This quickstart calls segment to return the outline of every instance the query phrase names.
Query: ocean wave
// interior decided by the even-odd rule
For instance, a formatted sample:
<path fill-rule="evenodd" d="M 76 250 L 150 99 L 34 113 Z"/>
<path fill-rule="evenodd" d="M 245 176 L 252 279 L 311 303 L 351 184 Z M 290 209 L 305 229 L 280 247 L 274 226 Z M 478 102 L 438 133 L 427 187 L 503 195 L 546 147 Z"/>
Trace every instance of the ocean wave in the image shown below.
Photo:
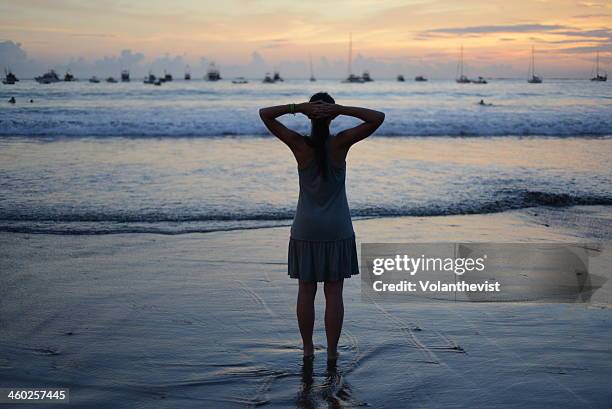
<path fill-rule="evenodd" d="M 270 135 L 257 114 L 257 106 L 230 107 L 206 105 L 194 107 L 177 102 L 174 106 L 163 105 L 146 107 L 129 105 L 123 108 L 110 105 L 95 107 L 61 107 L 39 106 L 11 109 L 0 109 L 0 137 L 212 137 L 229 135 L 238 136 L 253 136 Z M 527 108 L 501 106 L 479 107 L 474 102 L 460 109 L 441 105 L 426 105 L 419 107 L 407 108 L 396 106 L 380 107 L 386 114 L 386 121 L 376 133 L 382 136 L 601 136 L 612 135 L 612 117 L 604 106 L 531 110 Z M 288 116 L 280 119 L 287 125 L 301 133 L 309 133 L 309 122 L 300 116 Z M 332 134 L 359 123 L 353 118 L 339 117 L 332 124 Z"/>
<path fill-rule="evenodd" d="M 167 138 L 237 136 L 268 136 L 269 132 L 259 122 L 247 123 L 237 123 L 229 121 L 203 122 L 167 122 L 159 121 L 139 122 L 117 119 L 111 119 L 104 123 L 85 123 L 76 119 L 57 120 L 57 118 L 41 121 L 0 120 L 0 137 L 33 137 L 54 138 L 77 137 L 100 137 Z M 593 137 L 612 136 L 612 120 L 599 119 L 580 121 L 565 121 L 561 119 L 547 121 L 523 119 L 522 121 L 494 121 L 480 122 L 476 119 L 457 121 L 452 120 L 438 121 L 419 120 L 412 122 L 390 121 L 386 123 L 375 133 L 379 136 L 389 136 L 426 137 L 430 136 L 471 137 L 524 136 Z M 308 134 L 309 129 L 305 123 L 292 128 L 303 134 Z M 337 132 L 344 128 L 337 126 L 335 130 Z"/>
<path fill-rule="evenodd" d="M 127 212 L 101 211 L 97 213 L 93 212 L 47 213 L 43 212 L 23 214 L 16 212 L 4 212 L 0 214 L 0 231 L 9 232 L 63 234 L 102 234 L 137 233 L 179 234 L 273 227 L 288 225 L 293 217 L 294 211 L 287 209 L 275 209 L 265 212 L 215 212 L 211 213 L 175 212 L 143 212 L 139 211 Z M 495 192 L 490 200 L 479 202 L 436 203 L 420 206 L 403 207 L 381 206 L 355 206 L 351 211 L 352 216 L 359 219 L 409 216 L 422 217 L 495 213 L 511 210 L 538 207 L 565 207 L 581 205 L 612 205 L 612 196 L 582 195 L 537 191 L 507 189 Z"/>

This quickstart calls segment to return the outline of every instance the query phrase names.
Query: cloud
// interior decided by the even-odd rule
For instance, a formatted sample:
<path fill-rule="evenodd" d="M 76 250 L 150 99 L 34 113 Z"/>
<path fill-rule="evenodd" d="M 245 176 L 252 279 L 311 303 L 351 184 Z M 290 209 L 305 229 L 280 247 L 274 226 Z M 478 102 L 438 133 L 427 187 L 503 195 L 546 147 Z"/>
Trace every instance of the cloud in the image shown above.
<path fill-rule="evenodd" d="M 35 61 L 28 58 L 26 51 L 22 47 L 21 43 L 8 40 L 6 41 L 0 41 L 0 70 L 9 69 L 13 70 L 18 77 L 26 71 L 29 75 L 33 69 L 39 68 L 39 64 Z"/>
<path fill-rule="evenodd" d="M 612 30 L 608 29 L 597 29 L 593 30 L 580 30 L 562 31 L 558 31 L 554 33 L 556 34 L 574 37 L 588 37 L 603 38 L 612 39 Z"/>
<path fill-rule="evenodd" d="M 603 8 L 606 6 L 602 3 L 590 2 L 580 2 L 579 1 L 578 6 L 582 7 L 591 8 Z"/>
<path fill-rule="evenodd" d="M 495 33 L 518 33 L 541 32 L 553 31 L 565 29 L 571 29 L 571 27 L 564 25 L 530 24 L 517 24 L 513 25 L 489 25 L 462 27 L 442 28 L 423 31 L 417 34 L 418 39 L 424 39 L 449 36 L 454 35 L 475 35 Z"/>
<path fill-rule="evenodd" d="M 597 13 L 599 14 L 595 14 L 577 15 L 573 16 L 573 18 L 586 19 L 592 19 L 599 18 L 612 17 L 612 14 L 606 13 Z"/>

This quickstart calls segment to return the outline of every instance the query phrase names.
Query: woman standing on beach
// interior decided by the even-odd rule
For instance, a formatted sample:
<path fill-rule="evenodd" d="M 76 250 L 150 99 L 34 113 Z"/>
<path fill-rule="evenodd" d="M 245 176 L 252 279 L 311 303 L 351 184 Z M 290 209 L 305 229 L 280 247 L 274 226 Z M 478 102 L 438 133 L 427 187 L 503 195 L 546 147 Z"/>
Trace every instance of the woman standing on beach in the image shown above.
<path fill-rule="evenodd" d="M 323 282 L 326 302 L 325 315 L 325 326 L 328 348 L 328 360 L 335 360 L 337 356 L 337 347 L 342 327 L 344 312 L 342 293 L 344 279 L 359 273 L 355 240 L 345 189 L 346 164 L 345 159 L 351 146 L 371 135 L 384 122 L 384 113 L 364 108 L 338 105 L 328 93 L 317 93 L 306 103 L 275 106 L 261 109 L 260 116 L 267 128 L 290 148 L 297 162 L 300 188 L 296 214 L 292 225 L 288 254 L 288 275 L 299 280 L 299 288 L 297 300 L 297 319 L 303 342 L 303 351 L 305 359 L 314 355 L 312 338 L 315 315 L 314 303 L 318 282 Z M 311 121 L 311 136 L 304 136 L 284 126 L 277 118 L 289 113 L 306 115 Z M 340 115 L 352 116 L 363 121 L 360 125 L 340 132 L 335 136 L 330 135 L 329 127 L 332 120 Z"/>

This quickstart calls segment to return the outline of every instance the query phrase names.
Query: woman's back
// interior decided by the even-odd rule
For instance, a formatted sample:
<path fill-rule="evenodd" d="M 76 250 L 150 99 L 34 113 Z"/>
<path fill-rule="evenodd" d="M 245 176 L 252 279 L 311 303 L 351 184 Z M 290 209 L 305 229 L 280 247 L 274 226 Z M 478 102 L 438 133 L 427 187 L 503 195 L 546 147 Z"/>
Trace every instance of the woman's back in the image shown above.
<path fill-rule="evenodd" d="M 291 237 L 298 240 L 329 241 L 348 238 L 354 235 L 345 188 L 346 166 L 338 166 L 329 161 L 329 144 L 326 144 L 327 161 L 324 162 L 327 169 L 321 169 L 321 164 L 315 157 L 303 168 L 298 170 L 299 178 L 299 196 L 296 213 L 291 230 Z"/>

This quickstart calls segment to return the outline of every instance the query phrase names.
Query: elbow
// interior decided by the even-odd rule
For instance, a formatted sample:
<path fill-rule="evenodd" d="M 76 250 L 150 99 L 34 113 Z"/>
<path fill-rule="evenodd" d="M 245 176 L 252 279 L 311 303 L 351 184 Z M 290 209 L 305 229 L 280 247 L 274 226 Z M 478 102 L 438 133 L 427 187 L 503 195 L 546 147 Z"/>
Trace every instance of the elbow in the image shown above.
<path fill-rule="evenodd" d="M 385 113 L 378 111 L 377 114 L 377 122 L 378 126 L 382 125 L 385 119 Z"/>
<path fill-rule="evenodd" d="M 259 115 L 262 120 L 266 119 L 265 118 L 265 108 L 261 108 L 259 111 Z"/>

